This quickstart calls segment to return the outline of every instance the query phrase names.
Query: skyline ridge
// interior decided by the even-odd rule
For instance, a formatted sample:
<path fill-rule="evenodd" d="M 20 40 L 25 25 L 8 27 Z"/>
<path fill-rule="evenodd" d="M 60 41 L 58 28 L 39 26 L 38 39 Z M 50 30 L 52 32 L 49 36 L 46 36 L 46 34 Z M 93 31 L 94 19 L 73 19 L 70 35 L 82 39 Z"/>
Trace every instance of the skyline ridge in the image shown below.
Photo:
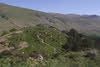
<path fill-rule="evenodd" d="M 42 0 L 44 1 L 38 0 L 1 0 L 0 3 L 2 3 L 9 4 L 9 5 L 21 7 L 30 9 L 35 10 L 46 12 L 53 13 L 69 14 L 82 14 L 80 15 L 84 14 L 93 15 L 97 14 L 95 15 L 100 15 L 100 11 L 99 6 L 100 6 L 99 2 L 100 2 L 99 0 L 94 0 L 96 1 L 92 0 L 94 1 L 88 0 L 83 0 L 85 1 L 79 0 L 76 1 L 70 0 L 65 1 L 67 0 L 58 0 L 60 1 L 56 0 Z"/>
<path fill-rule="evenodd" d="M 95 15 L 100 16 L 99 14 L 84 14 L 72 13 L 61 13 L 53 12 L 49 12 L 38 10 L 33 9 L 24 7 L 12 5 L 11 4 L 1 3 L 0 1 L 0 5 L 1 4 L 12 6 L 20 8 L 25 8 L 26 9 L 38 11 L 48 13 L 58 14 L 71 15 L 75 15 L 86 16 L 90 16 Z"/>

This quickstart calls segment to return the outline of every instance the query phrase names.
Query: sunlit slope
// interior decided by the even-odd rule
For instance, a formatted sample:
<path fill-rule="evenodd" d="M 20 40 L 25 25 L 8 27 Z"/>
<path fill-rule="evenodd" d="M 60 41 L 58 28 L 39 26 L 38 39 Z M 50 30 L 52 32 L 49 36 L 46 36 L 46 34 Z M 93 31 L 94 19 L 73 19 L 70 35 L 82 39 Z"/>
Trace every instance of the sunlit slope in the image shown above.
<path fill-rule="evenodd" d="M 3 30 L 7 30 L 11 28 L 21 28 L 25 26 L 34 26 L 38 24 L 48 24 L 53 26 L 61 30 L 67 30 L 67 31 L 72 28 L 73 28 L 82 33 L 95 34 L 99 34 L 100 32 L 100 17 L 96 15 L 81 15 L 83 16 L 73 14 L 69 14 L 65 15 L 63 14 L 47 13 L 39 11 L 29 9 L 16 7 L 14 6 L 12 6 L 0 3 L 0 31 Z"/>

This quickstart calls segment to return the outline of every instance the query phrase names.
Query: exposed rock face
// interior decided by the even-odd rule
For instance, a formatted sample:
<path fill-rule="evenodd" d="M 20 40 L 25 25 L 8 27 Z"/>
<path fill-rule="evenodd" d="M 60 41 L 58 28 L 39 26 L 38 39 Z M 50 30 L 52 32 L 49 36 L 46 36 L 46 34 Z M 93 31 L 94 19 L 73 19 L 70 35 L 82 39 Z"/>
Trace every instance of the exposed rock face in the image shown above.
<path fill-rule="evenodd" d="M 92 56 L 90 55 L 97 56 L 98 55 L 98 51 L 95 49 L 90 50 L 88 51 L 88 55 L 89 55 Z"/>
<path fill-rule="evenodd" d="M 6 47 L 0 44 L 0 53 L 4 52 L 5 51 L 9 51 L 14 49 L 14 47 Z"/>
<path fill-rule="evenodd" d="M 8 39 L 4 38 L 0 38 L 0 43 L 3 42 L 4 42 Z"/>
<path fill-rule="evenodd" d="M 14 33 L 22 33 L 24 31 L 17 31 Z"/>
<path fill-rule="evenodd" d="M 38 54 L 38 59 L 37 57 L 38 61 L 43 61 L 44 58 L 43 57 L 41 54 Z"/>
<path fill-rule="evenodd" d="M 40 36 L 42 35 L 40 34 L 38 35 L 37 36 L 37 37 L 39 41 L 40 42 L 44 43 L 44 41 Z"/>
<path fill-rule="evenodd" d="M 89 58 L 88 57 L 91 59 L 95 59 L 96 56 L 98 56 L 98 50 L 94 49 L 90 49 L 92 50 L 89 50 L 85 56 L 85 57 Z"/>
<path fill-rule="evenodd" d="M 19 46 L 20 48 L 24 48 L 28 47 L 28 43 L 26 42 L 20 42 Z"/>

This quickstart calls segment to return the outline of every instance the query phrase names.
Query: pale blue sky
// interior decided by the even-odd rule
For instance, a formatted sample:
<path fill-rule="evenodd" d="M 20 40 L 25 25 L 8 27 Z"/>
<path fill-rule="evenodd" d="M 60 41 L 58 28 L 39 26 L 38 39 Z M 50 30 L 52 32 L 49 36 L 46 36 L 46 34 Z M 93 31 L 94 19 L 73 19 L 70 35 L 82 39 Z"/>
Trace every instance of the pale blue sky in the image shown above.
<path fill-rule="evenodd" d="M 5 3 L 11 5 L 18 6 L 26 8 L 29 8 L 34 10 L 38 10 L 46 12 L 62 13 L 65 14 L 95 14 L 100 15 L 100 0 L 0 0 L 0 3 Z"/>

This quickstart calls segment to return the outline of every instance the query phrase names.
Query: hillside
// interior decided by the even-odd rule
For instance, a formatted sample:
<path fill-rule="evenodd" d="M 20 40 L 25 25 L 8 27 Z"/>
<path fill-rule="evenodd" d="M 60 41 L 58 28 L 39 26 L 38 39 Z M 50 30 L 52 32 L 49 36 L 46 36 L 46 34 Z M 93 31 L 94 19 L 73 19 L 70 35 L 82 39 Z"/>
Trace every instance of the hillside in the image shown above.
<path fill-rule="evenodd" d="M 99 61 L 100 61 L 99 55 L 100 56 L 94 46 L 94 40 L 91 39 L 84 35 L 77 32 L 76 30 L 72 29 L 68 32 L 62 32 L 59 30 L 53 27 L 49 26 L 36 26 L 34 27 L 25 27 L 15 31 L 14 29 L 7 33 L 2 35 L 0 38 L 0 67 L 67 67 L 65 66 L 70 67 L 100 67 Z"/>
<path fill-rule="evenodd" d="M 82 33 L 89 34 L 99 34 L 100 32 L 100 16 L 94 15 L 83 15 L 67 14 L 68 15 L 64 14 L 48 13 L 43 12 L 34 10 L 32 10 L 24 8 L 17 7 L 4 4 L 0 3 L 0 31 L 7 30 L 13 28 L 17 28 L 17 29 L 27 26 L 35 26 L 39 24 L 48 24 L 57 28 L 61 30 L 67 30 L 67 31 L 73 28 Z"/>

